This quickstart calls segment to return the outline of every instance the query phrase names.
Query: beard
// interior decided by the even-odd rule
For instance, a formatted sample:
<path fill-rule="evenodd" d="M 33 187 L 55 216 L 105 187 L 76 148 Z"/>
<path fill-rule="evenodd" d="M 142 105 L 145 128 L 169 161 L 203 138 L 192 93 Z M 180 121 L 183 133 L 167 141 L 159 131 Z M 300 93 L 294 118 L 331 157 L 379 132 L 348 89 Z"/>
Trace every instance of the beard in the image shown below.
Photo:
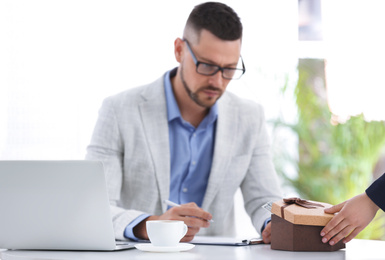
<path fill-rule="evenodd" d="M 205 108 L 211 108 L 215 103 L 221 96 L 224 92 L 222 90 L 216 87 L 212 86 L 205 86 L 198 89 L 197 89 L 194 93 L 188 85 L 184 78 L 183 67 L 181 69 L 181 80 L 186 92 L 191 99 L 193 101 L 198 105 Z M 199 97 L 199 93 L 204 91 L 206 90 L 219 92 L 217 97 L 211 97 L 201 98 Z"/>

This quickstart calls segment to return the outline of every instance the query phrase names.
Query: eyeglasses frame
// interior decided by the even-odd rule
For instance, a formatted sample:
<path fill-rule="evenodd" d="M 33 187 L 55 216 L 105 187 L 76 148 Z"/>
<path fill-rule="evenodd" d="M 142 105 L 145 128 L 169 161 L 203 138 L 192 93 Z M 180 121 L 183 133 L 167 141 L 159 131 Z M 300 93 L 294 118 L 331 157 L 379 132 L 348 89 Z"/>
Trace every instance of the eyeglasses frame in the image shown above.
<path fill-rule="evenodd" d="M 220 71 L 222 72 L 222 76 L 224 79 L 228 79 L 231 80 L 236 79 L 234 80 L 241 78 L 242 76 L 245 72 L 246 71 L 245 66 L 241 55 L 240 57 L 242 64 L 242 69 L 238 68 L 231 68 L 223 67 L 213 64 L 211 64 L 199 61 L 198 60 L 195 55 L 190 46 L 189 42 L 185 39 L 182 40 L 185 42 L 188 49 L 191 55 L 196 66 L 196 72 L 199 74 L 207 76 L 212 76 L 219 72 Z M 217 69 L 216 71 L 210 74 L 205 74 L 198 71 L 198 67 L 200 63 L 201 64 L 207 65 L 212 67 L 216 67 Z M 229 78 L 224 76 L 224 73 L 223 73 L 225 69 L 228 70 L 242 71 L 242 73 L 239 77 L 235 78 Z"/>

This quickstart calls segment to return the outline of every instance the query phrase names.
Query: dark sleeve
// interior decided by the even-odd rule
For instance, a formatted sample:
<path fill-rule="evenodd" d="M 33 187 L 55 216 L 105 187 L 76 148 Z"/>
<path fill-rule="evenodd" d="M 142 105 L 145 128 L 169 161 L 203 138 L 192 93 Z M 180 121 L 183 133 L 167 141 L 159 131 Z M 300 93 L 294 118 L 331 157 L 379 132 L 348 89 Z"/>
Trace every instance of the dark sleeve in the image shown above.
<path fill-rule="evenodd" d="M 371 200 L 384 211 L 385 211 L 385 173 L 374 182 L 366 189 L 366 193 Z"/>

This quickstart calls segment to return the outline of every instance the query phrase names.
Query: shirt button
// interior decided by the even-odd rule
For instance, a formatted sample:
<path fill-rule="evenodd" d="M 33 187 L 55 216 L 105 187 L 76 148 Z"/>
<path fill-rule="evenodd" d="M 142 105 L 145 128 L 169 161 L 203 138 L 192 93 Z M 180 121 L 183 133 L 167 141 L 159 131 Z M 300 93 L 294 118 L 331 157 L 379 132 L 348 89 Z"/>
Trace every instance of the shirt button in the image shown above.
<path fill-rule="evenodd" d="M 183 188 L 183 192 L 187 192 L 189 190 L 187 188 Z"/>
<path fill-rule="evenodd" d="M 195 134 L 194 132 L 193 137 L 196 137 L 196 133 Z"/>
<path fill-rule="evenodd" d="M 196 165 L 196 161 L 192 161 L 192 165 Z"/>

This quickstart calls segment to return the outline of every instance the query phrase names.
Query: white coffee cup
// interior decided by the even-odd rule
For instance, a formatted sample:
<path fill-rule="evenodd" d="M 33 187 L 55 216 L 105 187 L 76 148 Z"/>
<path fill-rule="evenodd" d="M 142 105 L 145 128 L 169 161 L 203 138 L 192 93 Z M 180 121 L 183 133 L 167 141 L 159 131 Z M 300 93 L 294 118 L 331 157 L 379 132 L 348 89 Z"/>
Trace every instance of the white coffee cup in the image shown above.
<path fill-rule="evenodd" d="M 180 240 L 184 237 L 187 232 L 188 228 L 186 224 L 182 221 L 172 220 L 152 220 L 146 222 L 147 233 L 151 242 L 154 246 L 167 247 L 174 247 L 178 245 Z"/>

